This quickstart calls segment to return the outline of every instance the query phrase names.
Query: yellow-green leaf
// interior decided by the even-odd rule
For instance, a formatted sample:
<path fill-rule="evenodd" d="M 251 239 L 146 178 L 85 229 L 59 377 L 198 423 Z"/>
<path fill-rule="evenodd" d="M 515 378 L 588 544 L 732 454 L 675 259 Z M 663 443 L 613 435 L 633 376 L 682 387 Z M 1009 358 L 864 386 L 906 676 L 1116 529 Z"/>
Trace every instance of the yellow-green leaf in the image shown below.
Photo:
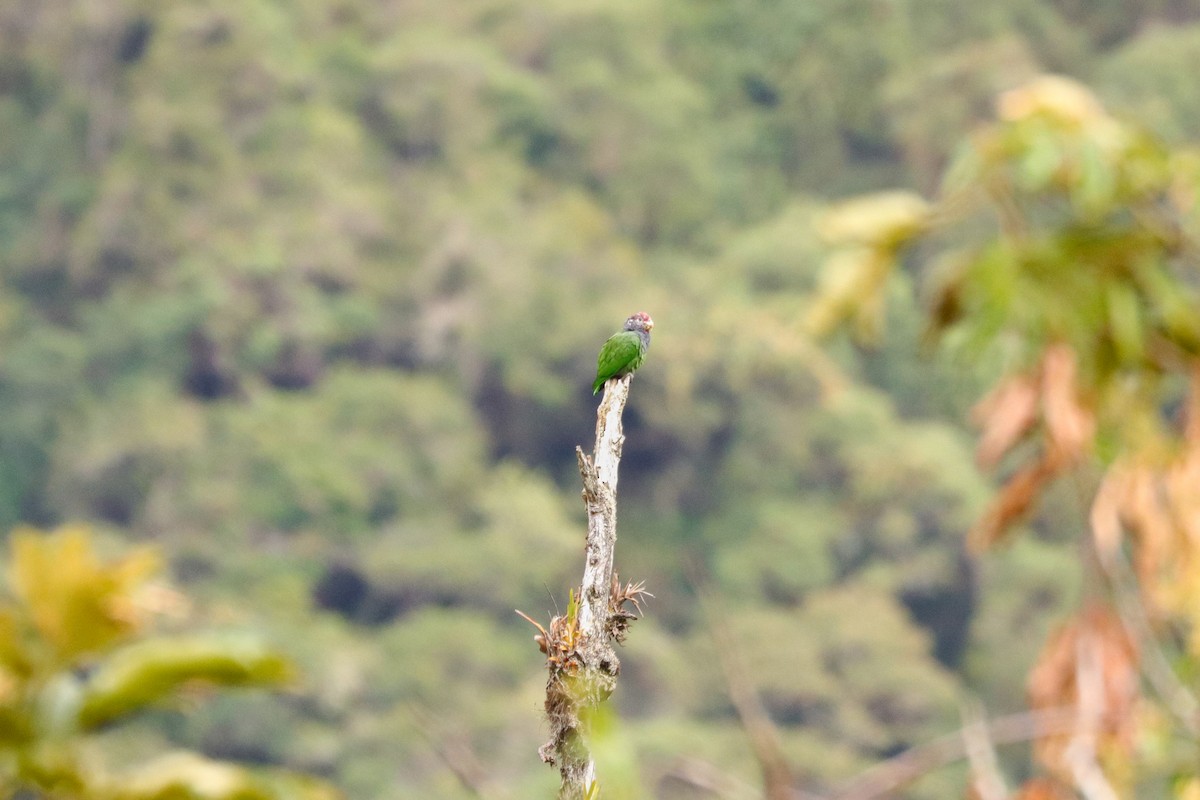
<path fill-rule="evenodd" d="M 287 660 L 257 641 L 219 637 L 192 637 L 188 638 L 159 638 L 132 645 L 114 654 L 86 684 L 79 712 L 79 725 L 85 729 L 94 728 L 133 711 L 171 699 L 178 690 L 189 684 L 198 683 L 226 686 L 273 686 L 283 684 L 291 678 L 292 670 Z"/>
<path fill-rule="evenodd" d="M 866 244 L 874 247 L 895 249 L 923 231 L 929 223 L 930 207 L 928 202 L 915 193 L 900 191 L 888 191 L 869 195 L 842 203 L 829 211 L 818 224 L 818 233 L 831 244 Z"/>
<path fill-rule="evenodd" d="M 1141 314 L 1138 296 L 1127 282 L 1109 281 L 1106 287 L 1105 297 L 1108 319 L 1111 330 L 1113 343 L 1120 361 L 1127 363 L 1140 359 L 1144 351 L 1144 347 Z"/>
<path fill-rule="evenodd" d="M 116 800 L 280 800 L 278 796 L 257 785 L 249 771 L 239 766 L 210 760 L 193 753 L 181 751 L 167 754 L 122 777 L 120 786 L 115 793 Z"/>
<path fill-rule="evenodd" d="M 60 661 L 69 662 L 83 655 L 102 651 L 132 634 L 138 627 L 139 617 L 132 593 L 145 579 L 159 568 L 159 559 L 153 551 L 143 549 L 110 563 L 102 563 L 93 549 L 89 530 L 83 526 L 66 526 L 47 534 L 30 528 L 17 529 L 12 535 L 11 583 L 18 600 L 25 606 L 37 631 L 54 649 Z"/>
<path fill-rule="evenodd" d="M 887 254 L 876 249 L 856 248 L 835 252 L 824 265 L 819 291 L 807 313 L 806 327 L 813 336 L 826 336 L 847 319 L 853 319 L 859 334 L 870 328 L 871 317 L 882 313 L 883 292 L 894 261 Z"/>

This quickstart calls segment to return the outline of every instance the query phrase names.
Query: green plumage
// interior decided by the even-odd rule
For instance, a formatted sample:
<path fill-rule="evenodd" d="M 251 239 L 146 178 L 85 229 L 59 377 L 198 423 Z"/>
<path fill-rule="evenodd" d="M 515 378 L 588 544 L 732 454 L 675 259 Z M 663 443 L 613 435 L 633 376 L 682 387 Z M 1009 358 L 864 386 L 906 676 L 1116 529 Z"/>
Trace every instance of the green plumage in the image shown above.
<path fill-rule="evenodd" d="M 641 313 L 632 316 L 627 320 L 623 330 L 610 337 L 602 347 L 597 360 L 597 371 L 592 393 L 596 395 L 609 379 L 625 376 L 639 368 L 644 361 L 650 340 L 650 330 L 654 325 L 647 314 Z"/>
<path fill-rule="evenodd" d="M 593 395 L 597 394 L 609 379 L 623 376 L 637 369 L 644 359 L 644 352 L 641 347 L 639 334 L 631 331 L 623 331 L 612 336 L 604 344 L 598 357 L 596 378 L 593 387 Z"/>

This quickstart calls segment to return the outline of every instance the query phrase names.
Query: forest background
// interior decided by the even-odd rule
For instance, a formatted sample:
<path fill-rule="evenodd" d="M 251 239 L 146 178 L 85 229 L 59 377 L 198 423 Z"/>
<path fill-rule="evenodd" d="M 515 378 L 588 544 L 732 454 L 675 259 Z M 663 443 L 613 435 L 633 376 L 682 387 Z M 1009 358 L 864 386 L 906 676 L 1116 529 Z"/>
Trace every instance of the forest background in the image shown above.
<path fill-rule="evenodd" d="M 699 580 L 727 623 L 796 775 L 815 792 L 830 790 L 881 760 L 961 727 L 963 699 L 977 697 L 992 715 L 1025 708 L 1025 679 L 1050 631 L 1081 603 L 1080 539 L 1088 509 L 1068 488 L 1050 498 L 1009 546 L 979 559 L 964 537 L 990 497 L 989 479 L 975 467 L 968 411 L 1002 366 L 920 347 L 923 309 L 908 286 L 927 266 L 910 258 L 889 296 L 888 334 L 872 349 L 839 337 L 817 346 L 804 325 L 827 253 L 816 224 L 837 200 L 887 186 L 931 194 L 966 136 L 993 113 L 996 95 L 1049 71 L 1085 81 L 1115 114 L 1182 145 L 1200 129 L 1200 3 L 1059 0 L 809 2 L 685 0 L 244 3 L 12 0 L 0 6 L 0 529 L 88 522 L 108 553 L 152 542 L 190 603 L 185 627 L 254 631 L 291 656 L 303 678 L 289 694 L 227 694 L 190 709 L 153 711 L 106 735 L 105 747 L 129 762 L 172 746 L 323 775 L 352 798 L 549 797 L 558 777 L 536 757 L 544 736 L 542 659 L 515 607 L 547 620 L 579 577 L 584 525 L 573 447 L 590 442 L 595 402 L 589 391 L 598 345 L 634 310 L 655 317 L 655 344 L 632 389 L 621 481 L 618 569 L 655 593 L 624 649 L 616 704 L 624 769 L 648 797 L 698 796 L 687 775 L 753 787 L 760 778 L 696 597 Z M 905 790 L 911 798 L 962 797 L 966 766 L 935 771 Z M 1003 766 L 1015 780 L 1031 770 L 1027 753 L 1004 751 Z"/>

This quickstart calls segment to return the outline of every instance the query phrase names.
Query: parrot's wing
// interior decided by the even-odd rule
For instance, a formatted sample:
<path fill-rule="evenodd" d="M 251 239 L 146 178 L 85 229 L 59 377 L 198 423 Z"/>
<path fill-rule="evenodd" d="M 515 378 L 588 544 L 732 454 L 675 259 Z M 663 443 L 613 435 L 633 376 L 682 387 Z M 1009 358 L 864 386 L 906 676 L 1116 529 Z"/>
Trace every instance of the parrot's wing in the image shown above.
<path fill-rule="evenodd" d="M 635 365 L 640 354 L 640 339 L 637 333 L 629 331 L 623 331 L 612 336 L 604 344 L 599 354 L 597 364 L 597 373 L 593 388 L 595 395 L 607 380 L 628 370 Z"/>

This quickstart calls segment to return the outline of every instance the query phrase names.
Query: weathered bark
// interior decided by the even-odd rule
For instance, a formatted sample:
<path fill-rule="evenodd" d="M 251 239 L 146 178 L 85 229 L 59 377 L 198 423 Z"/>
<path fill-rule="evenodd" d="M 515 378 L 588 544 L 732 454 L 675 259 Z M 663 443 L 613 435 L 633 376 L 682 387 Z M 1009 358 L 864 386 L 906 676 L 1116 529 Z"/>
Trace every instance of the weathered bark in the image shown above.
<path fill-rule="evenodd" d="M 576 452 L 584 488 L 582 494 L 588 512 L 588 528 L 584 574 L 581 586 L 579 623 L 586 642 L 598 647 L 594 652 L 596 665 L 603 666 L 605 656 L 615 659 L 607 634 L 613 585 L 615 546 L 617 537 L 616 520 L 616 495 L 619 465 L 624 442 L 622 417 L 629 391 L 629 377 L 607 383 L 605 394 L 597 413 L 596 437 L 593 454 L 590 458 L 577 446 Z"/>
<path fill-rule="evenodd" d="M 587 797 L 596 779 L 596 768 L 586 742 L 588 721 L 615 689 L 620 664 L 612 643 L 621 640 L 633 615 L 621 609 L 627 599 L 636 605 L 641 587 L 619 587 L 614 570 L 617 477 L 624 439 L 621 417 L 628 397 L 630 377 L 609 380 L 598 411 L 594 449 L 591 457 L 576 447 L 588 520 L 583 580 L 565 617 L 556 617 L 538 639 L 547 656 L 548 672 L 546 709 L 551 728 L 551 739 L 539 751 L 544 761 L 559 767 L 561 777 L 560 800 L 581 800 Z"/>

